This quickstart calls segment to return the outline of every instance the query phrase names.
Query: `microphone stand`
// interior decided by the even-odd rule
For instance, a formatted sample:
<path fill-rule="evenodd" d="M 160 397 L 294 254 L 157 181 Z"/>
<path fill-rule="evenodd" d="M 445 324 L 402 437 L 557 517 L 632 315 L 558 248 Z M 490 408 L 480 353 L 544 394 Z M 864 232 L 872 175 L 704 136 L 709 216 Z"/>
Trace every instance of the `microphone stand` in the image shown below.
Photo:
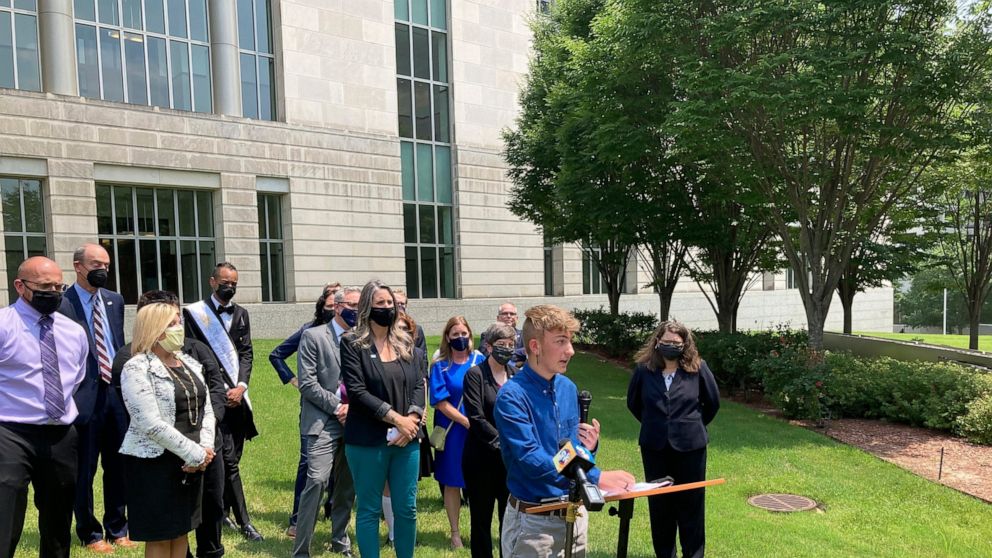
<path fill-rule="evenodd" d="M 572 558 L 573 554 L 574 540 L 574 532 L 576 519 L 580 516 L 579 508 L 581 504 L 581 498 L 578 491 L 578 484 L 574 479 L 570 483 L 569 495 L 565 518 L 566 524 L 564 558 Z"/>

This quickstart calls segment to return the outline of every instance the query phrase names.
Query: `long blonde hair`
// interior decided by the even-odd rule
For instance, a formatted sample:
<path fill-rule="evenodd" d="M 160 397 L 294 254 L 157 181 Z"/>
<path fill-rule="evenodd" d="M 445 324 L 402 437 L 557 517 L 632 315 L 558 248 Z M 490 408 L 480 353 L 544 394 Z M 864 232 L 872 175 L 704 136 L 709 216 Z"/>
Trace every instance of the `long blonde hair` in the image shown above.
<path fill-rule="evenodd" d="M 163 303 L 153 303 L 144 306 L 137 312 L 134 327 L 131 346 L 133 355 L 151 351 L 158 342 L 160 337 L 175 319 L 179 310 L 175 305 Z"/>
<path fill-rule="evenodd" d="M 395 312 L 393 321 L 387 329 L 386 343 L 391 346 L 398 357 L 408 362 L 412 360 L 413 350 L 413 339 L 412 335 L 398 327 L 399 310 L 395 305 L 395 296 L 392 289 L 380 281 L 374 280 L 369 282 L 363 287 L 358 305 L 358 321 L 352 331 L 355 344 L 362 349 L 369 349 L 373 344 L 373 334 L 370 323 L 370 317 L 372 309 L 372 304 L 376 291 L 383 289 L 388 292 L 394 303 Z"/>
<path fill-rule="evenodd" d="M 681 337 L 683 344 L 683 354 L 679 361 L 680 366 L 685 372 L 694 373 L 699 372 L 701 361 L 693 334 L 689 328 L 677 320 L 669 320 L 661 323 L 635 356 L 635 361 L 640 364 L 644 364 L 659 371 L 665 368 L 664 358 L 655 350 L 665 332 L 672 332 Z"/>
<path fill-rule="evenodd" d="M 450 362 L 451 358 L 451 349 L 448 335 L 451 329 L 457 325 L 464 325 L 468 331 L 469 345 L 467 351 L 470 355 L 474 349 L 473 342 L 473 333 L 471 328 L 464 316 L 459 315 L 450 318 L 447 322 L 443 330 L 438 351 L 438 356 L 433 362 L 443 361 Z"/>

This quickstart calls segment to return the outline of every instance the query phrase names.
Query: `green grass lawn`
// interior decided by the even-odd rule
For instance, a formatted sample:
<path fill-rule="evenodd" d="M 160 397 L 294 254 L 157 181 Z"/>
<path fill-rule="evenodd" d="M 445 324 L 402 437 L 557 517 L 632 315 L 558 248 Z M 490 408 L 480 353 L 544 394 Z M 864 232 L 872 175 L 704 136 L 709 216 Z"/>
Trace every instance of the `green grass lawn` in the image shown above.
<path fill-rule="evenodd" d="M 710 429 L 709 478 L 726 477 L 727 483 L 707 490 L 708 556 L 719 557 L 964 557 L 986 558 L 992 555 L 992 506 L 917 477 L 861 451 L 727 401 Z M 232 532 L 224 531 L 228 557 L 289 556 L 292 544 L 283 534 L 292 503 L 292 491 L 298 451 L 298 395 L 292 387 L 282 386 L 265 358 L 276 342 L 257 341 L 252 391 L 261 436 L 247 445 L 242 465 L 248 503 L 256 525 L 267 538 L 262 544 L 248 543 Z M 637 445 L 638 425 L 625 408 L 625 393 L 629 372 L 590 356 L 578 355 L 568 373 L 578 386 L 595 394 L 591 413 L 604 424 L 598 463 L 605 468 L 623 468 L 643 477 Z M 435 482 L 424 480 L 420 486 L 417 557 L 469 556 L 469 550 L 454 552 L 447 549 L 447 522 Z M 747 506 L 747 497 L 764 492 L 792 492 L 812 497 L 822 504 L 824 511 L 777 515 Z M 615 555 L 618 520 L 603 511 L 591 516 L 590 556 L 600 558 Z M 645 502 L 638 502 L 631 530 L 630 557 L 653 557 Z M 36 514 L 30 506 L 18 557 L 37 556 Z M 322 548 L 329 542 L 329 524 L 319 523 L 314 554 L 333 555 Z M 462 511 L 462 531 L 467 545 L 468 509 Z M 82 549 L 75 546 L 73 555 L 84 556 Z M 141 556 L 140 550 L 117 555 Z M 383 556 L 395 556 L 391 549 L 383 549 Z"/>
<path fill-rule="evenodd" d="M 961 349 L 969 349 L 969 337 L 968 335 L 903 333 L 855 332 L 856 335 L 870 336 L 909 342 L 918 341 L 924 343 L 935 345 L 946 346 Z M 979 335 L 979 351 L 992 352 L 992 336 L 985 336 Z"/>

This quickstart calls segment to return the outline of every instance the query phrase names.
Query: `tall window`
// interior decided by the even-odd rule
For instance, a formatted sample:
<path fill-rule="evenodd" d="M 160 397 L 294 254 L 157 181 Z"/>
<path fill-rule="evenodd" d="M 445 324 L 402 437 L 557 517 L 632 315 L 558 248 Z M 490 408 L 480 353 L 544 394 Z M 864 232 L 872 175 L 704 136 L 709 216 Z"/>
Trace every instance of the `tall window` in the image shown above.
<path fill-rule="evenodd" d="M 237 7 L 243 111 L 244 117 L 273 121 L 276 117 L 274 87 L 274 54 L 271 29 L 271 12 L 269 0 L 237 0 Z"/>
<path fill-rule="evenodd" d="M 399 130 L 401 140 L 401 155 L 404 215 L 406 283 L 409 296 L 423 298 L 453 298 L 455 294 L 455 252 L 451 148 L 451 133 L 446 0 L 394 0 Z"/>
<path fill-rule="evenodd" d="M 197 191 L 115 185 L 96 185 L 99 241 L 109 252 L 113 264 L 107 287 L 121 293 L 128 304 L 135 304 L 140 293 L 153 289 L 169 290 L 178 294 L 184 303 L 198 301 L 210 292 L 208 279 L 217 261 L 214 228 L 212 193 L 208 191 Z"/>
<path fill-rule="evenodd" d="M 583 294 L 603 294 L 603 290 L 602 275 L 598 264 L 589 251 L 595 252 L 599 256 L 602 254 L 599 248 L 584 249 L 582 253 L 583 271 Z"/>
<path fill-rule="evenodd" d="M 37 14 L 37 0 L 0 0 L 0 87 L 37 91 L 41 91 Z"/>
<path fill-rule="evenodd" d="M 282 229 L 281 196 L 274 194 L 258 194 L 258 203 L 259 231 L 262 290 L 262 302 L 285 301 L 285 289 L 283 257 L 283 236 Z"/>
<path fill-rule="evenodd" d="M 0 203 L 3 215 L 4 261 L 8 275 L 9 302 L 13 302 L 18 296 L 12 285 L 17 267 L 29 257 L 47 255 L 47 245 L 45 233 L 45 220 L 40 181 L 32 179 L 24 179 L 0 177 Z"/>
<path fill-rule="evenodd" d="M 79 91 L 82 96 L 106 100 L 200 112 L 212 112 L 210 56 L 206 0 L 74 0 L 75 16 L 75 34 Z"/>

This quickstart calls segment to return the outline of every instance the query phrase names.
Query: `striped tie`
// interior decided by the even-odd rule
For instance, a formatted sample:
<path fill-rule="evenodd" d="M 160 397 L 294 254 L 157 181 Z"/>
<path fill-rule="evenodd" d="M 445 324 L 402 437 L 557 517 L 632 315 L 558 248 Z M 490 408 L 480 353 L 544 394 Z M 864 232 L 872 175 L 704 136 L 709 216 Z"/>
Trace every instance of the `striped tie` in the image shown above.
<path fill-rule="evenodd" d="M 106 383 L 111 383 L 111 363 L 107 346 L 107 339 L 103 314 L 103 305 L 98 294 L 94 294 L 92 300 L 93 313 L 92 311 L 94 337 L 97 350 L 97 355 L 100 377 Z"/>
<path fill-rule="evenodd" d="M 66 411 L 56 346 L 52 329 L 53 319 L 50 315 L 44 315 L 39 319 L 40 331 L 40 351 L 44 388 L 44 397 L 47 416 L 53 421 L 57 421 L 63 417 Z"/>

